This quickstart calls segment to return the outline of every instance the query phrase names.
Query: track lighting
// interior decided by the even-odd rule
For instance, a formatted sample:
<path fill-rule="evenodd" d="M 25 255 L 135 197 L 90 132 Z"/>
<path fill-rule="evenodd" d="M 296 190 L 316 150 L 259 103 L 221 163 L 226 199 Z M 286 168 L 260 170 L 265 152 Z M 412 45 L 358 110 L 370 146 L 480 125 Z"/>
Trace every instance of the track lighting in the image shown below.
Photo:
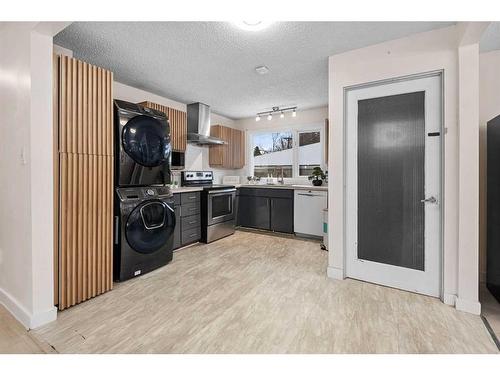
<path fill-rule="evenodd" d="M 285 112 L 292 111 L 292 117 L 296 117 L 296 112 L 297 106 L 293 107 L 281 108 L 276 106 L 271 108 L 273 109 L 271 110 L 257 113 L 255 120 L 260 122 L 261 116 L 267 116 L 267 120 L 272 120 L 272 115 L 275 114 L 279 114 L 280 119 L 285 117 Z"/>

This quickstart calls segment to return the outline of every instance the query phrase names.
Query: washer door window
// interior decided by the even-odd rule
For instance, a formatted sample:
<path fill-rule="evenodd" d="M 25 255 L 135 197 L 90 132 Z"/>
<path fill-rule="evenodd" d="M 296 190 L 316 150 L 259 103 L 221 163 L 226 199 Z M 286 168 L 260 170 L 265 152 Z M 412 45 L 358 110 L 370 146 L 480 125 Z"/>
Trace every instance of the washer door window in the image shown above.
<path fill-rule="evenodd" d="M 167 136 L 165 127 L 157 120 L 151 117 L 141 115 L 133 118 L 127 122 L 123 129 L 122 138 L 123 147 L 126 153 L 137 163 L 143 166 L 150 167 L 155 167 L 161 165 L 168 159 L 169 153 L 169 141 Z"/>
<path fill-rule="evenodd" d="M 161 249 L 173 234 L 175 226 L 175 215 L 174 211 L 170 206 L 163 202 L 158 200 L 149 200 L 138 205 L 129 215 L 126 225 L 126 238 L 131 248 L 140 253 L 145 254 L 153 253 Z"/>

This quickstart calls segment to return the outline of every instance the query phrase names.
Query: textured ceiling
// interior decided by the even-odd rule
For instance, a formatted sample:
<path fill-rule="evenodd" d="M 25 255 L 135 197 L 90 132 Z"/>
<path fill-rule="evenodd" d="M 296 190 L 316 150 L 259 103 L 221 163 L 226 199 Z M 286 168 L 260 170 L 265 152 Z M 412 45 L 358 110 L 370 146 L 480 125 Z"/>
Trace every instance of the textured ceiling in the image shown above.
<path fill-rule="evenodd" d="M 448 26 L 453 23 L 417 22 L 275 22 L 262 31 L 254 32 L 244 31 L 227 22 L 78 22 L 72 24 L 55 37 L 55 43 L 74 51 L 74 57 L 113 70 L 117 81 L 185 103 L 199 101 L 210 105 L 213 111 L 231 118 L 249 117 L 275 106 L 287 106 L 296 105 L 301 109 L 326 105 L 328 98 L 328 56 L 342 52 L 425 31 Z M 253 70 L 260 65 L 266 65 L 270 71 L 267 75 L 259 75 Z"/>
<path fill-rule="evenodd" d="M 494 50 L 500 50 L 500 22 L 492 22 L 488 27 L 483 35 L 482 35 L 480 43 L 480 52 L 488 52 Z"/>

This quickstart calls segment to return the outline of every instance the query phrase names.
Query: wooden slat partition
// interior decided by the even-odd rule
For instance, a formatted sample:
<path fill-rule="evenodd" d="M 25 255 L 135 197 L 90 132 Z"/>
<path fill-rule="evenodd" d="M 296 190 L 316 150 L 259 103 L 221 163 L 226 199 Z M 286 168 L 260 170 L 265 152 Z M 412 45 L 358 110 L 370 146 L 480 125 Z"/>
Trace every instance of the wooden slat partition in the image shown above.
<path fill-rule="evenodd" d="M 147 101 L 139 103 L 139 104 L 146 107 L 160 111 L 166 114 L 168 117 L 170 125 L 171 137 L 171 142 L 172 150 L 175 151 L 183 152 L 186 150 L 187 138 L 187 116 L 186 112 L 175 109 L 159 104 Z"/>
<path fill-rule="evenodd" d="M 59 179 L 57 188 L 59 200 L 57 230 L 59 237 L 57 252 L 58 264 L 57 274 L 58 282 L 58 306 L 60 310 L 74 305 L 112 289 L 113 283 L 112 267 L 113 257 L 113 119 L 112 91 L 113 74 L 109 71 L 66 56 L 58 56 L 56 64 L 58 68 L 56 77 L 58 116 L 54 116 L 58 138 L 58 171 Z"/>

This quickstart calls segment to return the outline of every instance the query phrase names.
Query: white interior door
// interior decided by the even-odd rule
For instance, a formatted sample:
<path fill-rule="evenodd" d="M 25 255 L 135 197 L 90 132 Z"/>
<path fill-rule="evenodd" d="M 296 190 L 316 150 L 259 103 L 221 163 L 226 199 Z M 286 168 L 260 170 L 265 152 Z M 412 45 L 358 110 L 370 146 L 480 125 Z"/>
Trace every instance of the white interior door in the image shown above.
<path fill-rule="evenodd" d="M 346 149 L 346 275 L 349 277 L 438 297 L 441 289 L 441 149 L 442 127 L 441 74 L 371 86 L 352 89 L 347 92 Z"/>

